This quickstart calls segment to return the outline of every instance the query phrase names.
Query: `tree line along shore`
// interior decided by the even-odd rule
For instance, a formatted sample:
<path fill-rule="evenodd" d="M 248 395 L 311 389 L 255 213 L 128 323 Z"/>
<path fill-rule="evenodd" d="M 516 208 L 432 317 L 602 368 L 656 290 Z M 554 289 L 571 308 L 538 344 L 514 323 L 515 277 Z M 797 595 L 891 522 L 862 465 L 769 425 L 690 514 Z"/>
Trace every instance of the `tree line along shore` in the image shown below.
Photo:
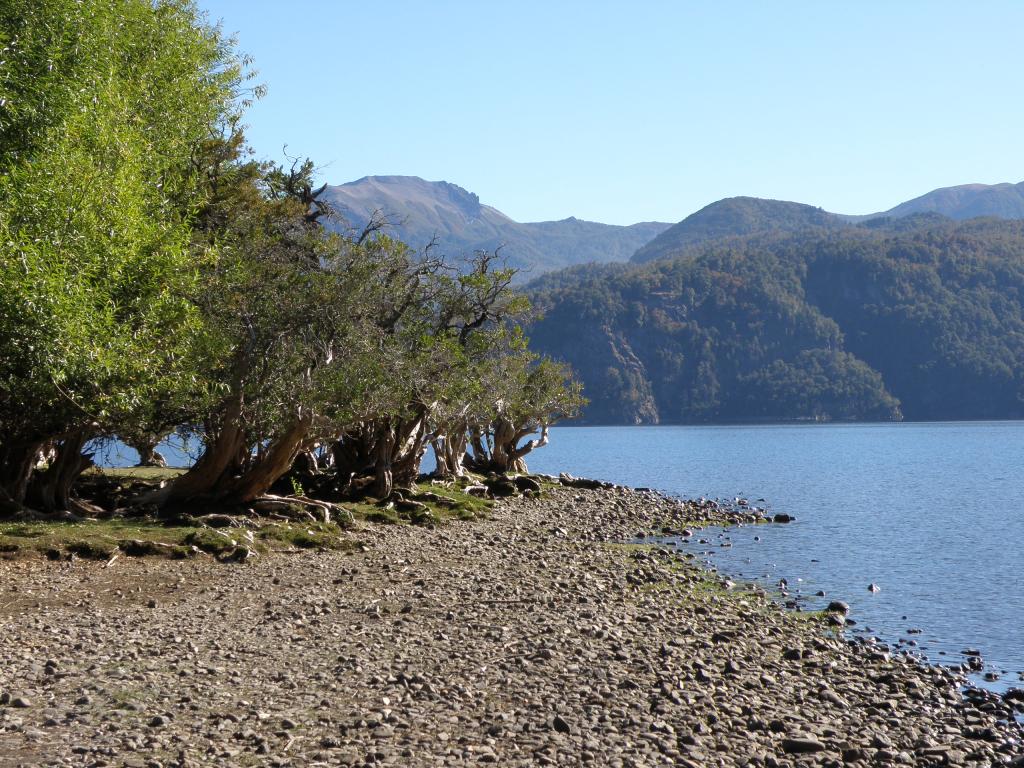
<path fill-rule="evenodd" d="M 426 450 L 433 448 L 439 478 L 522 471 L 526 454 L 546 442 L 549 424 L 577 413 L 584 400 L 567 368 L 531 353 L 520 326 L 531 312 L 498 253 L 479 253 L 454 263 L 429 246 L 417 252 L 390 236 L 381 215 L 354 231 L 337 218 L 314 181 L 315 163 L 290 157 L 283 165 L 258 159 L 246 145 L 243 120 L 246 107 L 262 93 L 248 59 L 188 1 L 13 0 L 0 11 L 0 390 L 0 517 L 28 520 L 97 516 L 104 508 L 77 492 L 98 441 L 119 438 L 153 460 L 156 443 L 173 431 L 195 438 L 202 451 L 190 469 L 123 503 L 173 517 L 175 510 L 294 509 L 320 517 L 343 514 L 332 505 L 369 496 L 390 504 L 394 490 L 413 486 Z"/>

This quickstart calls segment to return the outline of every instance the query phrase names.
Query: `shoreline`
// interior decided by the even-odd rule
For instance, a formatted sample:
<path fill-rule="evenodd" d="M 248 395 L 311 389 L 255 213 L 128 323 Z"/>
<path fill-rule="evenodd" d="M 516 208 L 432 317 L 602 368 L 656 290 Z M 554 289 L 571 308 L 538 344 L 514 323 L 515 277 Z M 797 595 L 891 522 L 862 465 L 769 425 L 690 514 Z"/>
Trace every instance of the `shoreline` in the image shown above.
<path fill-rule="evenodd" d="M 362 525 L 355 533 L 362 550 L 266 557 L 242 566 L 202 561 L 126 560 L 108 569 L 95 562 L 0 561 L 0 698 L 0 766 L 31 765 L 432 765 L 443 764 L 772 766 L 901 764 L 910 765 L 1023 765 L 1020 725 L 1002 721 L 1007 705 L 990 696 L 960 696 L 961 676 L 869 645 L 832 637 L 818 615 L 791 612 L 743 584 L 729 590 L 698 564 L 666 550 L 623 545 L 639 531 L 660 533 L 726 520 L 723 508 L 620 487 L 546 487 L 541 499 L 500 499 L 488 519 L 437 527 Z"/>
<path fill-rule="evenodd" d="M 923 644 L 941 642 L 930 636 L 927 626 L 915 627 L 901 635 L 898 630 L 880 631 L 862 624 L 863 618 L 858 616 L 853 625 L 846 627 L 852 641 L 869 640 L 889 646 L 893 652 L 903 654 L 923 665 L 945 668 L 964 674 L 966 687 L 1002 695 L 1012 690 L 1024 690 L 1024 670 L 1016 674 L 1005 670 L 993 679 L 984 679 L 985 670 L 998 670 L 998 662 L 976 650 L 957 652 L 953 649 L 964 644 L 947 644 L 949 650 L 939 649 L 931 657 L 923 652 L 930 647 Z M 683 538 L 680 544 L 671 543 L 676 537 L 663 538 L 656 544 L 678 547 L 678 551 L 693 557 L 704 570 L 738 582 L 756 584 L 787 610 L 797 612 L 815 612 L 835 600 L 845 601 L 844 595 L 828 596 L 823 593 L 802 593 L 799 588 L 792 593 L 781 587 L 772 588 L 765 575 L 758 577 L 737 573 L 730 565 L 720 566 L 710 558 L 718 552 L 708 540 L 693 541 Z M 722 545 L 731 548 L 736 544 L 730 540 L 730 526 L 713 526 L 706 528 L 729 542 Z M 787 574 L 779 572 L 777 576 L 787 581 Z M 1024 711 L 1017 716 L 1024 724 Z M 981 647 L 976 643 L 970 643 L 971 647 Z"/>

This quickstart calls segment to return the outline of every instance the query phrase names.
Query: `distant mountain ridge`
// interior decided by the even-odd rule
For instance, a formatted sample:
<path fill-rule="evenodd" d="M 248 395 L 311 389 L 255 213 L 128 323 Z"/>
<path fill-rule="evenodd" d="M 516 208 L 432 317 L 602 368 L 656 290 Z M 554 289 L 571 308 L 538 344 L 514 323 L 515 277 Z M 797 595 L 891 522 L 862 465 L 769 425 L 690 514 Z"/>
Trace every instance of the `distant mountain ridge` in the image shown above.
<path fill-rule="evenodd" d="M 368 176 L 353 182 L 326 188 L 325 197 L 352 227 L 362 227 L 375 211 L 385 215 L 398 237 L 415 248 L 422 248 L 436 237 L 440 252 L 455 256 L 481 250 L 492 251 L 500 247 L 511 264 L 522 270 L 527 278 L 576 264 L 625 261 L 639 248 L 668 227 L 668 223 L 644 222 L 628 226 L 611 225 L 571 218 L 559 221 L 525 223 L 517 222 L 495 208 L 481 203 L 477 195 L 449 182 L 431 182 L 417 176 Z"/>
<path fill-rule="evenodd" d="M 840 229 L 851 225 L 844 218 L 806 204 L 750 197 L 733 197 L 712 203 L 664 231 L 638 250 L 630 260 L 637 264 L 671 256 L 687 248 L 721 238 L 746 236 L 769 231 L 792 232 L 815 229 Z"/>
<path fill-rule="evenodd" d="M 977 217 L 990 216 L 1007 219 L 1024 219 L 1024 182 L 1015 184 L 1005 183 L 991 185 L 971 184 L 940 188 L 898 205 L 883 213 L 855 218 L 864 220 L 878 216 L 901 217 L 916 213 L 938 213 L 955 220 L 964 220 Z"/>
<path fill-rule="evenodd" d="M 1024 219 L 1024 183 L 970 184 L 939 188 L 880 213 L 865 215 L 844 215 L 802 203 L 743 196 L 715 201 L 675 224 L 647 221 L 623 227 L 571 218 L 557 221 L 519 223 L 496 208 L 482 203 L 478 195 L 447 181 L 428 181 L 416 176 L 383 175 L 369 176 L 345 184 L 327 187 L 325 195 L 351 227 L 361 227 L 376 211 L 386 215 L 396 236 L 418 249 L 436 239 L 439 251 L 452 257 L 501 247 L 506 258 L 528 279 L 553 271 L 581 264 L 623 262 L 643 263 L 677 256 L 708 243 L 756 235 L 807 232 L 836 232 L 875 220 L 907 220 L 900 228 L 916 228 L 925 217 L 961 220 L 987 216 L 1008 219 Z"/>
<path fill-rule="evenodd" d="M 675 256 L 689 248 L 716 240 L 758 234 L 837 230 L 874 219 L 898 219 L 916 215 L 931 214 L 956 220 L 990 216 L 1005 219 L 1024 219 L 1024 182 L 1017 184 L 1004 183 L 992 185 L 970 184 L 937 189 L 880 213 L 864 215 L 848 215 L 833 213 L 806 204 L 752 197 L 733 197 L 714 202 L 665 230 L 635 253 L 630 260 L 637 264 Z"/>

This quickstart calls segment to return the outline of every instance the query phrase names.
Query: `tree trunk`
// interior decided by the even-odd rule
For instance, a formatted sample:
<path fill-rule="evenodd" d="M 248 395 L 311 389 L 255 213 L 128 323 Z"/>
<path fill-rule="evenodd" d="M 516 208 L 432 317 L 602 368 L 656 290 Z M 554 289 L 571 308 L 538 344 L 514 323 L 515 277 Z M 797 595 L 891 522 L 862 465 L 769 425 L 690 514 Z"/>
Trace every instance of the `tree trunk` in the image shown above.
<path fill-rule="evenodd" d="M 439 435 L 431 442 L 435 457 L 436 469 L 436 474 L 441 477 L 448 478 L 465 476 L 465 462 L 467 443 L 467 429 L 463 426 L 460 431 Z"/>
<path fill-rule="evenodd" d="M 188 471 L 157 492 L 143 496 L 139 501 L 164 506 L 185 502 L 200 496 L 211 495 L 231 468 L 237 464 L 239 456 L 245 449 L 245 433 L 240 423 L 242 402 L 240 396 L 233 396 L 227 403 L 217 431 L 208 442 L 202 456 Z"/>
<path fill-rule="evenodd" d="M 513 444 L 511 454 L 513 461 L 513 471 L 524 474 L 528 472 L 528 469 L 524 457 L 537 448 L 545 446 L 549 443 L 549 434 L 547 425 L 541 426 L 541 436 L 537 439 L 531 440 L 517 449 Z M 523 437 L 531 433 L 528 431 L 524 431 L 517 437 L 516 442 Z"/>
<path fill-rule="evenodd" d="M 248 503 L 268 492 L 271 486 L 291 469 L 296 457 L 307 440 L 312 420 L 307 416 L 300 416 L 279 436 L 272 441 L 254 465 L 240 477 L 230 482 L 226 488 L 217 494 L 218 498 L 226 503 Z"/>
<path fill-rule="evenodd" d="M 0 515 L 14 513 L 24 504 L 38 453 L 45 441 L 36 440 L 21 442 L 4 442 L 0 450 L 0 503 L 4 504 L 0 511 Z"/>
<path fill-rule="evenodd" d="M 385 499 L 391 495 L 393 488 L 392 457 L 396 442 L 395 430 L 389 425 L 380 430 L 375 448 L 375 468 L 374 495 L 381 499 Z"/>
<path fill-rule="evenodd" d="M 474 471 L 487 471 L 491 461 L 490 452 L 484 444 L 483 431 L 479 424 L 474 424 L 469 431 L 469 443 L 472 448 L 471 460 L 462 462 Z"/>
<path fill-rule="evenodd" d="M 136 466 L 141 467 L 166 467 L 167 463 L 163 456 L 156 449 L 161 437 L 154 437 L 140 438 L 125 442 L 128 446 L 136 450 L 139 455 L 139 460 Z"/>
<path fill-rule="evenodd" d="M 373 437 L 375 430 L 372 426 L 364 424 L 346 433 L 343 437 L 332 444 L 331 451 L 336 474 L 339 480 L 346 480 L 354 475 L 365 475 L 372 472 L 375 464 L 375 454 Z"/>
<path fill-rule="evenodd" d="M 515 449 L 516 431 L 513 424 L 505 418 L 498 418 L 495 422 L 493 428 L 493 445 L 491 453 L 491 467 L 495 472 L 504 473 L 514 470 L 515 457 L 514 453 Z"/>
<path fill-rule="evenodd" d="M 84 428 L 72 431 L 57 444 L 56 456 L 45 471 L 33 477 L 26 496 L 29 506 L 47 513 L 71 511 L 71 490 L 74 483 L 83 472 L 93 465 L 92 457 L 81 454 L 83 447 L 93 435 L 93 430 Z"/>
<path fill-rule="evenodd" d="M 426 422 L 422 415 L 417 418 L 409 421 L 401 431 L 396 442 L 396 450 L 392 461 L 393 467 L 393 479 L 396 486 L 408 488 L 413 486 L 418 477 L 420 467 L 427 445 L 425 438 L 427 429 Z"/>

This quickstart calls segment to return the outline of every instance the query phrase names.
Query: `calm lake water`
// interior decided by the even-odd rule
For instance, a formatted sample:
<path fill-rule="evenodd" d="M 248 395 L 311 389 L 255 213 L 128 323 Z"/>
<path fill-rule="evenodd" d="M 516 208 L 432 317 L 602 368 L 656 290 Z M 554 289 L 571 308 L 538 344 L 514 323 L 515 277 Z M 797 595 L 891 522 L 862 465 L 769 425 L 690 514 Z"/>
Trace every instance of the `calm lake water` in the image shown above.
<path fill-rule="evenodd" d="M 960 664 L 965 649 L 981 650 L 989 670 L 1000 673 L 1000 681 L 984 684 L 997 690 L 1023 685 L 1024 663 L 1024 422 L 712 427 L 565 427 L 553 430 L 550 445 L 529 457 L 530 470 L 555 474 L 561 471 L 633 486 L 649 486 L 682 497 L 766 499 L 757 505 L 796 516 L 796 523 L 704 532 L 686 547 L 722 573 L 775 586 L 781 577 L 807 597 L 807 609 L 820 608 L 831 599 L 846 600 L 859 630 L 890 643 L 917 641 L 917 649 L 935 663 Z M 868 584 L 878 584 L 882 591 L 869 593 Z M 698 546 L 701 536 L 712 543 Z M 827 597 L 812 597 L 820 589 Z"/>

